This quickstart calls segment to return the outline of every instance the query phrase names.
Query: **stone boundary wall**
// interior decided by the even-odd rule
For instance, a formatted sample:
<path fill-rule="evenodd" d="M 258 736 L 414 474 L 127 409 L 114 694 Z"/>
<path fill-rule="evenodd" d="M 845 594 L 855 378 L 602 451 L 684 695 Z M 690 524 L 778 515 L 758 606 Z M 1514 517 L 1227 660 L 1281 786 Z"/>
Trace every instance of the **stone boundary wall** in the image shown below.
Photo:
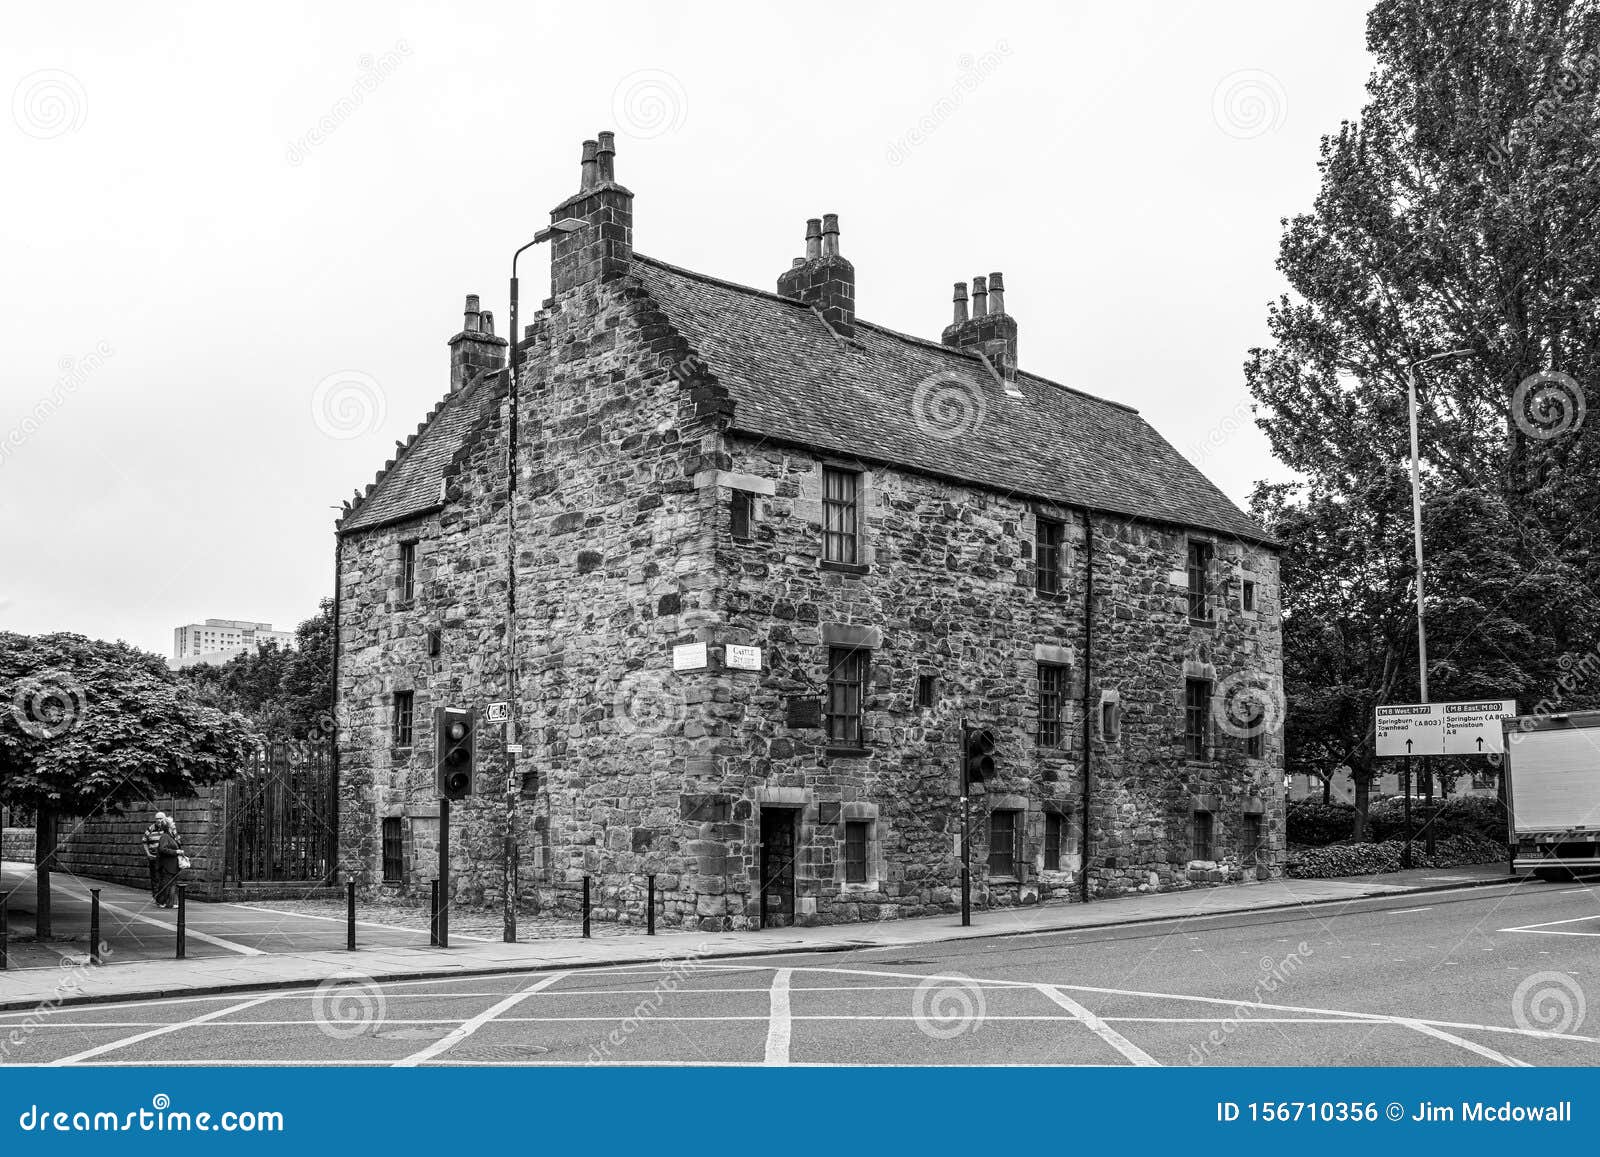
<path fill-rule="evenodd" d="M 187 799 L 158 799 L 141 808 L 118 815 L 61 818 L 58 824 L 57 869 L 74 875 L 140 887 L 148 885 L 148 868 L 140 838 L 158 810 L 176 818 L 179 836 L 194 865 L 183 877 L 191 896 L 215 897 L 221 894 L 224 863 L 223 786 L 202 790 L 198 797 Z"/>
<path fill-rule="evenodd" d="M 7 827 L 0 831 L 0 860 L 20 862 L 32 862 L 34 856 L 35 834 L 33 828 L 21 828 Z"/>

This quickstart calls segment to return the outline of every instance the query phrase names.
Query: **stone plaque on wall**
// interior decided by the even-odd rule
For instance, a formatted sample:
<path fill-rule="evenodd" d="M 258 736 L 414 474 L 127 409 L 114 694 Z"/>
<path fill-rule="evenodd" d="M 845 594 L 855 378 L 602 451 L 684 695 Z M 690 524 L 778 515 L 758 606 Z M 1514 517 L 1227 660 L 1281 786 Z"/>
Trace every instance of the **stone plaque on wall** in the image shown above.
<path fill-rule="evenodd" d="M 787 703 L 787 712 L 786 725 L 791 728 L 816 728 L 821 726 L 821 705 L 819 699 L 805 697 L 803 698 L 790 698 Z"/>

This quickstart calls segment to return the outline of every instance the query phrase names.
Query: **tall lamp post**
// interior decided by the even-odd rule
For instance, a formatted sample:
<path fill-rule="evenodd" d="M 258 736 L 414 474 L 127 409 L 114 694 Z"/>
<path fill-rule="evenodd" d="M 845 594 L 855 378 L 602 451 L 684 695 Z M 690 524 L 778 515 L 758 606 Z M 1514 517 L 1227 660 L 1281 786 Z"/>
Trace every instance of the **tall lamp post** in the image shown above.
<path fill-rule="evenodd" d="M 519 342 L 519 283 L 517 267 L 521 254 L 534 246 L 584 228 L 584 221 L 566 217 L 535 233 L 533 240 L 516 250 L 512 258 L 509 291 L 510 329 L 509 333 L 508 452 L 506 649 L 509 714 L 504 736 L 506 769 L 503 904 L 503 941 L 514 944 L 517 938 L 516 901 L 516 858 L 517 802 L 520 795 L 520 781 L 516 765 L 520 711 L 519 678 L 516 643 L 516 495 L 518 476 Z"/>
<path fill-rule="evenodd" d="M 1416 620 L 1420 697 L 1423 704 L 1429 703 L 1428 673 L 1424 613 L 1424 580 L 1422 510 L 1420 482 L 1416 367 L 1432 362 L 1470 355 L 1473 351 L 1462 349 L 1430 355 L 1407 363 L 1408 405 L 1414 533 Z M 1404 820 L 1406 837 L 1401 866 L 1412 867 L 1411 778 L 1409 760 L 1404 788 Z M 1430 801 L 1432 796 L 1432 779 L 1430 774 L 1427 779 L 1427 788 Z M 1429 845 L 1431 849 L 1434 834 L 1429 826 Z M 1417 761 L 1425 760 L 1425 756 L 1416 756 Z"/>

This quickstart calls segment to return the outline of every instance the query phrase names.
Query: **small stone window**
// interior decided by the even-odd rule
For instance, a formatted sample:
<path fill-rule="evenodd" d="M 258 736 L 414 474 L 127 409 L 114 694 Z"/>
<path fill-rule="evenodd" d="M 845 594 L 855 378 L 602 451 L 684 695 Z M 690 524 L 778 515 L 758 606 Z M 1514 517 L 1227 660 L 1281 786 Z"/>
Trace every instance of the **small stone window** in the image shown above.
<path fill-rule="evenodd" d="M 1265 715 L 1263 705 L 1252 701 L 1246 705 L 1247 714 L 1244 723 L 1244 750 L 1247 758 L 1256 759 L 1264 759 L 1264 749 Z"/>
<path fill-rule="evenodd" d="M 990 825 L 988 855 L 988 868 L 990 876 L 1015 877 L 1019 857 L 1017 845 L 1021 833 L 1020 812 L 1013 810 L 996 810 L 990 814 Z"/>
<path fill-rule="evenodd" d="M 732 491 L 730 503 L 730 525 L 731 537 L 736 541 L 749 541 L 751 537 L 751 530 L 754 520 L 754 503 L 755 495 L 749 491 L 736 489 Z"/>
<path fill-rule="evenodd" d="M 1208 759 L 1209 754 L 1209 725 L 1212 685 L 1209 679 L 1190 678 L 1185 680 L 1185 748 L 1188 758 L 1198 760 Z"/>
<path fill-rule="evenodd" d="M 394 745 L 398 747 L 409 747 L 413 745 L 414 691 L 407 690 L 394 692 L 392 706 L 392 732 Z"/>
<path fill-rule="evenodd" d="M 1036 733 L 1036 743 L 1040 748 L 1057 749 L 1065 746 L 1066 730 L 1065 718 L 1068 693 L 1068 668 L 1056 664 L 1040 663 L 1038 667 L 1038 721 Z"/>
<path fill-rule="evenodd" d="M 403 833 L 403 822 L 401 817 L 385 817 L 382 822 L 382 862 L 383 882 L 388 883 L 402 883 L 404 878 Z"/>
<path fill-rule="evenodd" d="M 870 821 L 847 821 L 844 826 L 844 850 L 845 882 L 853 884 L 857 883 L 864 884 L 868 879 L 868 850 L 871 825 Z"/>
<path fill-rule="evenodd" d="M 1214 849 L 1214 816 L 1210 811 L 1198 810 L 1192 813 L 1191 828 L 1191 860 L 1209 862 L 1215 860 Z"/>
<path fill-rule="evenodd" d="M 1120 702 L 1118 698 L 1113 697 L 1114 693 L 1103 693 L 1100 709 L 1100 735 L 1102 740 L 1108 744 L 1118 742 L 1120 738 Z"/>
<path fill-rule="evenodd" d="M 1042 595 L 1059 594 L 1062 586 L 1062 548 L 1064 527 L 1061 522 L 1041 517 L 1037 519 L 1035 546 L 1036 561 L 1036 591 Z"/>
<path fill-rule="evenodd" d="M 1247 813 L 1241 816 L 1241 859 L 1244 864 L 1252 865 L 1258 862 L 1262 848 L 1262 815 Z"/>
<path fill-rule="evenodd" d="M 1257 609 L 1257 583 L 1252 580 L 1242 580 L 1241 606 L 1244 613 L 1255 613 Z"/>
<path fill-rule="evenodd" d="M 859 489 L 860 475 L 855 472 L 832 468 L 824 468 L 823 520 L 824 556 L 826 561 L 855 565 L 859 563 Z"/>
<path fill-rule="evenodd" d="M 828 740 L 836 746 L 859 748 L 865 745 L 864 714 L 870 652 L 864 648 L 830 647 L 825 723 Z"/>
<path fill-rule="evenodd" d="M 1058 812 L 1047 812 L 1045 816 L 1045 833 L 1043 855 L 1043 869 L 1049 871 L 1060 871 L 1062 864 L 1062 854 L 1066 834 L 1067 818 Z"/>
<path fill-rule="evenodd" d="M 935 706 L 936 683 L 935 675 L 929 674 L 920 674 L 918 678 L 917 685 L 916 706 L 920 709 L 931 709 Z"/>
<path fill-rule="evenodd" d="M 417 566 L 416 561 L 417 541 L 409 541 L 400 543 L 400 572 L 399 581 L 400 599 L 405 602 L 411 602 L 415 596 Z"/>
<path fill-rule="evenodd" d="M 427 653 L 430 658 L 438 658 L 442 652 L 442 629 L 434 628 L 427 631 Z"/>
<path fill-rule="evenodd" d="M 1192 621 L 1209 622 L 1212 616 L 1208 598 L 1210 574 L 1214 553 L 1214 545 L 1207 541 L 1191 539 L 1188 543 L 1187 575 L 1188 579 L 1188 612 Z"/>

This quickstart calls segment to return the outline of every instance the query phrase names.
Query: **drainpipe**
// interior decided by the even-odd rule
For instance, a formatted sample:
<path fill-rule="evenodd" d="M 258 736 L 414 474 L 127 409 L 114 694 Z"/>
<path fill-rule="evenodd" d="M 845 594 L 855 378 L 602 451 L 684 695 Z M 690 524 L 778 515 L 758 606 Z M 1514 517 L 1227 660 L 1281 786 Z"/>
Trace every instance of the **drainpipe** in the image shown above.
<path fill-rule="evenodd" d="M 1091 512 L 1085 507 L 1082 511 L 1085 528 L 1084 648 L 1082 701 L 1084 733 L 1081 806 L 1080 875 L 1081 901 L 1090 902 L 1089 863 L 1091 828 L 1090 806 L 1091 802 L 1093 725 L 1091 698 L 1091 681 L 1093 650 L 1094 538 Z"/>

